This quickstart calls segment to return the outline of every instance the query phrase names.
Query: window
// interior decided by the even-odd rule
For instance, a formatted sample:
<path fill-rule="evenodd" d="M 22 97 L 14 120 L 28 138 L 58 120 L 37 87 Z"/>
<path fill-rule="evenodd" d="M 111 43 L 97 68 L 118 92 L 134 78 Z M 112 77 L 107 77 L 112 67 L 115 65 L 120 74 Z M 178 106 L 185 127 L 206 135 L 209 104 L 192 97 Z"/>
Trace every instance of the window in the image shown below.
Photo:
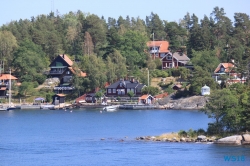
<path fill-rule="evenodd" d="M 170 56 L 169 54 L 167 57 L 167 60 L 171 60 L 172 58 L 171 54 Z"/>
<path fill-rule="evenodd" d="M 111 93 L 111 89 L 108 89 L 108 93 Z"/>
<path fill-rule="evenodd" d="M 113 89 L 113 93 L 116 93 L 116 89 Z"/>
<path fill-rule="evenodd" d="M 172 68 L 172 63 L 169 63 L 169 67 Z"/>
<path fill-rule="evenodd" d="M 225 72 L 225 68 L 223 67 L 221 67 L 220 72 Z"/>
<path fill-rule="evenodd" d="M 164 55 L 166 54 L 162 53 L 161 52 L 160 57 L 164 57 Z"/>

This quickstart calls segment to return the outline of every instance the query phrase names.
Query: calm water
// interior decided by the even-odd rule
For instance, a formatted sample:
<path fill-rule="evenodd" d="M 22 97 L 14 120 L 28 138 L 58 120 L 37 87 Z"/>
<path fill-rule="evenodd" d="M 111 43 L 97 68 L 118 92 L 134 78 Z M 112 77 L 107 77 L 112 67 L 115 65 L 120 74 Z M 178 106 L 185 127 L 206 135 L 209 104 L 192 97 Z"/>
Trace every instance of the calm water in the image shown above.
<path fill-rule="evenodd" d="M 12 165 L 10 166 L 21 165 L 81 165 L 250 165 L 250 147 L 221 146 L 209 144 L 185 143 L 151 142 L 137 141 L 134 138 L 138 136 L 157 135 L 174 131 L 203 128 L 206 129 L 207 123 L 211 121 L 207 116 L 200 112 L 195 111 L 153 110 L 120 110 L 116 112 L 104 112 L 102 113 L 98 110 L 73 110 L 73 112 L 61 110 L 26 110 L 4 111 L 0 111 L 0 165 Z M 225 161 L 224 156 L 243 156 L 246 161 Z M 119 140 L 124 139 L 124 141 Z"/>

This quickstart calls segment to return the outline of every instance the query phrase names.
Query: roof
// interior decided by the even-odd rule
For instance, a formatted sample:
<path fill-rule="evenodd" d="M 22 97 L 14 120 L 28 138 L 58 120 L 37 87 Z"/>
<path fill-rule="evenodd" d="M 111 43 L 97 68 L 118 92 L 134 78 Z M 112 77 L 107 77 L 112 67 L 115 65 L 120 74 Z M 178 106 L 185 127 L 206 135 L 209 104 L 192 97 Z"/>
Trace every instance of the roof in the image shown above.
<path fill-rule="evenodd" d="M 61 54 L 63 55 L 58 55 L 70 66 L 74 65 L 73 64 L 73 61 L 65 54 Z"/>
<path fill-rule="evenodd" d="M 215 69 L 214 73 L 218 73 L 216 72 L 220 71 L 221 66 L 223 66 L 225 69 L 224 73 L 225 72 L 230 72 L 231 70 L 234 66 L 232 63 L 220 63 L 216 69 Z"/>
<path fill-rule="evenodd" d="M 177 84 L 172 87 L 176 87 L 181 88 L 183 86 L 181 84 Z"/>
<path fill-rule="evenodd" d="M 17 78 L 9 74 L 1 74 L 0 76 L 0 80 L 11 80 L 9 79 L 13 80 L 17 80 Z"/>
<path fill-rule="evenodd" d="M 66 95 L 62 94 L 56 94 L 56 96 L 64 97 Z"/>
<path fill-rule="evenodd" d="M 82 77 L 86 77 L 87 74 L 81 71 L 80 72 L 80 76 Z M 75 74 L 75 71 L 72 67 L 68 67 L 68 68 L 71 72 Z"/>
<path fill-rule="evenodd" d="M 144 95 L 139 98 L 141 99 L 146 99 L 150 96 L 148 95 Z"/>
<path fill-rule="evenodd" d="M 144 99 L 144 100 L 149 98 L 150 97 L 155 98 L 150 95 L 143 95 L 138 99 Z"/>
<path fill-rule="evenodd" d="M 138 82 L 137 81 L 133 82 L 126 80 L 127 81 L 118 81 L 114 83 L 107 87 L 105 88 L 117 88 L 117 87 L 120 83 L 121 82 L 124 84 L 125 84 L 126 88 L 137 88 L 137 89 L 144 86 L 144 84 L 141 84 Z"/>
<path fill-rule="evenodd" d="M 175 52 L 173 55 L 174 58 L 183 63 L 187 62 L 185 61 L 190 61 L 190 59 L 188 58 L 186 54 L 179 52 Z"/>
<path fill-rule="evenodd" d="M 168 93 L 167 92 L 153 96 L 156 98 L 163 98 L 168 96 Z"/>
<path fill-rule="evenodd" d="M 4 90 L 4 91 L 8 88 L 6 87 L 1 87 L 0 90 Z"/>
<path fill-rule="evenodd" d="M 147 41 L 147 46 L 150 47 L 155 47 L 153 46 L 160 47 L 159 51 L 160 53 L 163 52 L 169 52 L 168 48 L 169 46 L 169 42 L 167 41 L 149 41 L 148 43 Z"/>
<path fill-rule="evenodd" d="M 77 103 L 82 100 L 85 100 L 87 94 L 85 94 L 79 97 L 75 100 Z"/>

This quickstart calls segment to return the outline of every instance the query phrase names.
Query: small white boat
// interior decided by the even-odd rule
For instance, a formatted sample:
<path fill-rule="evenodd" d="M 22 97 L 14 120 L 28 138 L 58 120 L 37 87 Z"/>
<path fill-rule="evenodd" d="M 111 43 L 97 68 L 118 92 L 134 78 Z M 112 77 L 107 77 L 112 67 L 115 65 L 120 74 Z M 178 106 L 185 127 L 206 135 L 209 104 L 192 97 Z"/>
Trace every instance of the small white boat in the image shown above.
<path fill-rule="evenodd" d="M 2 105 L 0 105 L 0 111 L 6 111 L 8 109 L 6 108 Z"/>
<path fill-rule="evenodd" d="M 112 106 L 107 106 L 103 108 L 104 111 L 111 112 L 116 111 L 117 107 L 118 106 L 114 106 L 110 105 Z"/>

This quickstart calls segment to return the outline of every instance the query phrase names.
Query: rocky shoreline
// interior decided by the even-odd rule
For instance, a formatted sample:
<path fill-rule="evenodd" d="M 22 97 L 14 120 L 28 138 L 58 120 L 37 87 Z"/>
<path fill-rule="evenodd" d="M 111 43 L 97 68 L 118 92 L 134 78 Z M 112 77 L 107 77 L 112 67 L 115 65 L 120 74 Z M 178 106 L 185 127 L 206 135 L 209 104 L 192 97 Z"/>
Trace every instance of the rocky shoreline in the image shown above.
<path fill-rule="evenodd" d="M 146 141 L 165 142 L 175 142 L 200 143 L 214 144 L 229 145 L 250 145 L 250 134 L 246 134 L 229 136 L 224 138 L 218 139 L 214 136 L 210 137 L 208 137 L 204 135 L 200 135 L 196 137 L 192 137 L 186 136 L 188 137 L 182 137 L 178 136 L 178 133 L 168 133 L 160 136 L 146 136 L 136 137 L 136 140 L 141 141 Z"/>
<path fill-rule="evenodd" d="M 204 107 L 206 104 L 207 100 L 208 100 L 206 96 L 193 96 L 184 98 L 176 99 L 172 99 L 170 95 L 168 98 L 158 101 L 158 108 L 161 109 L 172 109 L 181 110 L 191 110 L 204 108 Z"/>

